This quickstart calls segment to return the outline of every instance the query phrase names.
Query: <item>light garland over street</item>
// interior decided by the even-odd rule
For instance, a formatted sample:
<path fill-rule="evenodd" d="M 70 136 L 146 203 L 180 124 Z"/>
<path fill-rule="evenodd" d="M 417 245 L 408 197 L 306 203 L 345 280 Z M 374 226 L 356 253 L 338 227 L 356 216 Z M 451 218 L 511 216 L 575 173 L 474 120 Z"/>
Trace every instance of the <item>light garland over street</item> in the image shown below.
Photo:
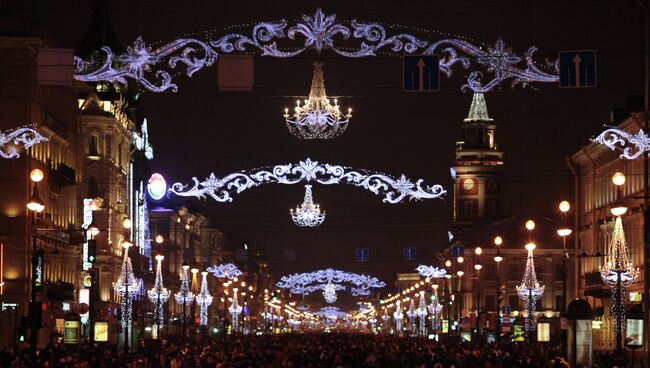
<path fill-rule="evenodd" d="M 48 138 L 44 137 L 35 129 L 28 127 L 22 127 L 4 132 L 0 132 L 0 157 L 7 159 L 12 159 L 21 157 L 18 151 L 18 147 L 22 147 L 25 150 L 39 143 L 48 141 Z"/>
<path fill-rule="evenodd" d="M 281 277 L 277 283 L 277 287 L 287 289 L 294 294 L 308 295 L 318 290 L 327 291 L 329 296 L 334 291 L 348 291 L 354 296 L 365 295 L 369 295 L 372 288 L 381 288 L 386 286 L 385 282 L 380 281 L 375 277 L 350 273 L 343 271 L 329 268 L 308 273 L 293 274 Z"/>
<path fill-rule="evenodd" d="M 641 129 L 635 134 L 631 134 L 623 130 L 615 128 L 611 128 L 602 132 L 602 133 L 592 140 L 593 141 L 606 146 L 612 150 L 623 150 L 619 158 L 624 159 L 633 160 L 650 151 L 650 137 Z"/>

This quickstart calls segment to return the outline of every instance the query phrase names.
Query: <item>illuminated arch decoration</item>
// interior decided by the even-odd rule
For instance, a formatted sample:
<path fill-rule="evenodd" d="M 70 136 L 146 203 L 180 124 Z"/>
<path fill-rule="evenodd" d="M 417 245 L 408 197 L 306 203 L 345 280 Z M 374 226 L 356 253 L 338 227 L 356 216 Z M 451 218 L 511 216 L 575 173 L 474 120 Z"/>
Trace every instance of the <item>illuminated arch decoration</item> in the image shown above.
<path fill-rule="evenodd" d="M 340 320 L 345 319 L 349 317 L 349 313 L 344 312 L 339 310 L 339 307 L 327 306 L 320 309 L 321 310 L 312 314 L 315 316 L 333 320 L 342 319 Z"/>
<path fill-rule="evenodd" d="M 206 269 L 207 272 L 212 273 L 215 277 L 219 278 L 223 278 L 232 279 L 239 276 L 243 275 L 243 271 L 239 270 L 237 266 L 231 263 L 222 264 L 211 266 Z"/>
<path fill-rule="evenodd" d="M 0 157 L 7 159 L 19 158 L 18 147 L 22 147 L 27 149 L 39 143 L 48 141 L 48 138 L 42 136 L 39 132 L 32 128 L 28 127 L 20 127 L 4 132 L 0 132 Z"/>
<path fill-rule="evenodd" d="M 623 159 L 633 160 L 650 151 L 650 137 L 641 128 L 636 134 L 631 134 L 623 130 L 615 128 L 611 128 L 604 131 L 591 141 L 593 141 L 606 146 L 612 150 L 620 149 L 622 152 L 619 157 Z"/>
<path fill-rule="evenodd" d="M 324 292 L 341 291 L 349 291 L 352 296 L 361 296 L 370 295 L 372 289 L 385 287 L 387 285 L 375 277 L 361 274 L 355 274 L 329 268 L 306 273 L 294 274 L 282 277 L 276 284 L 277 287 L 287 289 L 294 294 L 308 295 L 319 290 Z"/>
<path fill-rule="evenodd" d="M 174 183 L 168 191 L 178 196 L 204 198 L 208 196 L 219 202 L 232 202 L 231 190 L 238 193 L 263 184 L 272 183 L 291 185 L 303 182 L 314 182 L 325 185 L 342 184 L 348 184 L 363 188 L 377 195 L 384 195 L 383 202 L 393 204 L 400 203 L 403 199 L 418 200 L 440 198 L 448 192 L 439 184 L 423 187 L 423 179 L 418 179 L 415 183 L 403 175 L 398 178 L 394 178 L 383 174 L 364 170 L 357 170 L 338 165 L 321 164 L 308 158 L 296 164 L 287 164 L 279 165 L 269 168 L 238 172 L 229 174 L 221 178 L 216 177 L 213 173 L 202 182 L 193 176 L 194 186 L 190 188 L 182 183 Z"/>
<path fill-rule="evenodd" d="M 445 269 L 428 265 L 419 265 L 416 269 L 421 276 L 429 278 L 444 278 L 447 273 Z"/>
<path fill-rule="evenodd" d="M 447 38 L 432 42 L 422 40 L 408 33 L 389 34 L 390 28 L 375 22 L 348 21 L 338 22 L 335 14 L 327 15 L 319 8 L 313 15 L 303 15 L 302 20 L 291 25 L 284 19 L 273 22 L 261 22 L 255 25 L 249 35 L 233 33 L 214 38 L 207 36 L 206 40 L 191 38 L 181 38 L 154 48 L 140 37 L 124 53 L 116 54 L 107 46 L 100 48 L 104 55 L 98 60 L 92 57 L 87 61 L 75 56 L 75 79 L 85 82 L 99 82 L 126 83 L 126 79 L 132 79 L 152 92 L 177 91 L 179 87 L 172 80 L 171 71 L 182 64 L 188 77 L 207 66 L 214 64 L 220 53 L 255 53 L 265 56 L 279 58 L 292 58 L 312 49 L 319 53 L 326 49 L 346 58 L 358 58 L 374 56 L 381 52 L 408 54 L 440 55 L 439 70 L 449 77 L 455 64 L 459 64 L 466 70 L 474 64 L 477 70 L 471 72 L 462 88 L 484 93 L 509 80 L 512 87 L 519 84 L 526 86 L 534 82 L 559 82 L 558 62 L 547 61 L 542 68 L 532 60 L 537 47 L 531 47 L 521 56 L 515 54 L 500 38 L 491 46 L 485 48 L 466 40 L 458 38 Z M 482 85 L 478 83 L 484 71 L 491 75 L 491 79 L 485 78 Z M 351 39 L 357 44 L 351 46 Z M 283 46 L 277 44 L 282 40 Z"/>

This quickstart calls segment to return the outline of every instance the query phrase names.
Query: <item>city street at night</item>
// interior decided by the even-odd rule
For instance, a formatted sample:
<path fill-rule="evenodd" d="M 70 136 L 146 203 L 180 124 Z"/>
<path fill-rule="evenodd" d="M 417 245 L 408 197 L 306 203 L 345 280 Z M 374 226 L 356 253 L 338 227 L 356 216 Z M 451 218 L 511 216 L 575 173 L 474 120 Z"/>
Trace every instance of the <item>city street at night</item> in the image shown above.
<path fill-rule="evenodd" d="M 0 6 L 0 367 L 338 368 L 359 367 L 452 368 L 650 368 L 650 133 L 650 0 L 533 0 L 372 2 L 344 1 L 68 0 L 64 1 L 4 0 Z"/>

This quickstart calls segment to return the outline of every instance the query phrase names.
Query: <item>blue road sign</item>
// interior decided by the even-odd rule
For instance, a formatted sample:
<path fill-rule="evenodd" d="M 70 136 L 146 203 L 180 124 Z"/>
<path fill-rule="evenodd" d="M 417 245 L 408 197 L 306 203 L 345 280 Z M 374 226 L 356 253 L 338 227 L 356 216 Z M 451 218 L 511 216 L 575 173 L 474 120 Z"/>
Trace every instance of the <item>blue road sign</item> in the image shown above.
<path fill-rule="evenodd" d="M 452 249 L 452 257 L 454 257 L 455 258 L 464 256 L 464 246 L 453 246 Z"/>
<path fill-rule="evenodd" d="M 439 58 L 436 56 L 426 56 L 408 55 L 403 57 L 403 91 L 422 92 L 439 91 Z"/>
<path fill-rule="evenodd" d="M 571 88 L 596 87 L 596 53 L 593 51 L 562 51 L 559 55 L 559 65 L 560 87 L 565 88 Z"/>

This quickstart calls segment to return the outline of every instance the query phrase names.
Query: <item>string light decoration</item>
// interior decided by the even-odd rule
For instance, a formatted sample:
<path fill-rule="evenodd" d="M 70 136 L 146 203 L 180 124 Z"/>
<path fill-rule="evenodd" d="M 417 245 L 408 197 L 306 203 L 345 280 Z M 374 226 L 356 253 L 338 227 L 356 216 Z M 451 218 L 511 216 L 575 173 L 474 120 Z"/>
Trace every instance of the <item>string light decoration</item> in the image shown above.
<path fill-rule="evenodd" d="M 190 188 L 180 182 L 174 183 L 168 191 L 178 196 L 202 198 L 210 197 L 218 202 L 232 202 L 231 190 L 238 194 L 248 189 L 264 184 L 275 183 L 287 185 L 293 185 L 303 181 L 314 182 L 325 185 L 342 184 L 348 184 L 363 188 L 377 195 L 384 195 L 383 203 L 396 204 L 407 198 L 411 200 L 436 199 L 443 196 L 447 193 L 440 184 L 422 187 L 423 179 L 418 179 L 415 183 L 403 175 L 398 178 L 394 178 L 380 173 L 363 170 L 358 170 L 339 165 L 322 164 L 309 158 L 296 164 L 289 164 L 277 165 L 273 167 L 249 171 L 243 171 L 229 174 L 219 179 L 212 173 L 202 182 L 193 176 L 194 186 Z"/>
<path fill-rule="evenodd" d="M 611 128 L 604 131 L 591 141 L 593 141 L 606 146 L 612 150 L 623 150 L 619 158 L 624 159 L 633 160 L 650 151 L 650 137 L 641 129 L 635 134 L 631 134 L 623 130 L 615 128 Z"/>
<path fill-rule="evenodd" d="M 238 330 L 238 320 L 239 316 L 242 312 L 243 308 L 238 303 L 237 289 L 235 287 L 234 293 L 231 304 L 228 309 L 231 316 L 231 330 L 233 334 Z"/>
<path fill-rule="evenodd" d="M 409 322 L 411 326 L 411 331 L 415 330 L 416 318 L 418 315 L 415 305 L 415 299 L 411 297 L 409 307 L 406 313 L 409 319 Z"/>
<path fill-rule="evenodd" d="M 177 304 L 182 306 L 182 322 L 185 327 L 187 318 L 187 314 L 186 312 L 187 308 L 194 300 L 194 294 L 190 290 L 190 284 L 188 275 L 189 265 L 185 264 L 182 266 L 183 272 L 181 278 L 181 283 L 179 291 L 174 295 Z"/>
<path fill-rule="evenodd" d="M 521 284 L 516 287 L 519 298 L 525 301 L 525 310 L 528 312 L 525 320 L 525 331 L 536 331 L 536 302 L 540 299 L 544 292 L 545 286 L 541 286 L 537 280 L 534 263 L 533 251 L 535 248 L 535 243 L 528 243 L 525 247 L 528 253 L 527 258 L 525 272 Z"/>
<path fill-rule="evenodd" d="M 208 326 L 208 307 L 212 304 L 213 300 L 213 296 L 210 295 L 208 288 L 207 276 L 208 272 L 206 271 L 201 272 L 202 278 L 200 290 L 199 294 L 196 297 L 196 302 L 200 308 L 200 326 Z"/>
<path fill-rule="evenodd" d="M 134 132 L 136 131 L 131 132 L 132 141 L 136 149 L 144 152 L 146 158 L 149 160 L 153 159 L 153 149 L 149 141 L 147 120 L 145 117 L 141 126 L 140 133 Z"/>
<path fill-rule="evenodd" d="M 215 277 L 220 278 L 232 279 L 239 276 L 243 275 L 243 271 L 239 270 L 237 266 L 231 263 L 222 264 L 211 266 L 206 269 L 207 272 L 212 273 Z"/>
<path fill-rule="evenodd" d="M 611 310 L 611 314 L 615 320 L 614 326 L 615 332 L 620 333 L 624 328 L 626 309 L 626 304 L 625 300 L 627 289 L 633 285 L 637 280 L 639 276 L 639 270 L 633 267 L 627 246 L 621 217 L 617 216 L 615 222 L 614 229 L 609 246 L 608 253 L 605 257 L 605 262 L 600 271 L 602 280 L 611 290 L 611 297 L 612 301 Z"/>
<path fill-rule="evenodd" d="M 331 304 L 337 301 L 336 287 L 331 281 L 327 281 L 329 282 L 323 287 L 323 291 L 322 293 L 324 298 L 326 302 Z"/>
<path fill-rule="evenodd" d="M 0 132 L 0 157 L 7 159 L 19 158 L 20 156 L 18 151 L 20 147 L 27 149 L 39 143 L 47 142 L 48 138 L 44 137 L 35 129 L 28 127 L 20 127 L 4 132 Z"/>
<path fill-rule="evenodd" d="M 351 114 L 351 108 L 346 115 L 342 114 L 337 99 L 334 99 L 334 104 L 332 105 L 326 93 L 323 72 L 323 62 L 315 62 L 312 83 L 308 99 L 304 100 L 304 105 L 300 105 L 301 101 L 297 99 L 293 114 L 289 115 L 289 109 L 285 107 L 285 112 L 284 116 L 288 130 L 295 136 L 301 139 L 328 139 L 335 138 L 342 134 L 347 128 Z"/>
<path fill-rule="evenodd" d="M 134 274 L 130 257 L 128 255 L 129 247 L 133 245 L 129 241 L 124 241 L 122 245 L 124 249 L 124 254 L 121 267 L 120 277 L 113 285 L 114 290 L 120 299 L 121 324 L 122 328 L 130 332 L 132 321 L 132 302 L 141 287 L 140 280 L 136 278 Z M 129 346 L 130 342 L 126 341 L 124 346 Z"/>
<path fill-rule="evenodd" d="M 329 268 L 306 273 L 299 273 L 281 277 L 277 283 L 277 287 L 287 289 L 294 294 L 308 295 L 316 291 L 325 289 L 330 284 L 334 286 L 335 291 L 349 291 L 353 296 L 366 295 L 370 295 L 371 289 L 384 287 L 387 285 L 375 277 L 361 274 L 357 274 Z"/>
<path fill-rule="evenodd" d="M 128 77 L 152 92 L 177 91 L 178 87 L 172 80 L 171 71 L 181 64 L 188 78 L 205 67 L 213 65 L 220 53 L 257 53 L 263 56 L 278 58 L 288 58 L 295 57 L 309 50 L 314 50 L 319 54 L 326 49 L 338 55 L 349 58 L 371 57 L 385 51 L 400 55 L 406 54 L 441 55 L 438 70 L 451 78 L 453 66 L 460 64 L 465 70 L 475 65 L 475 70 L 471 71 L 462 89 L 471 89 L 477 92 L 486 92 L 508 81 L 512 87 L 518 85 L 527 86 L 534 82 L 555 83 L 559 82 L 558 61 L 548 61 L 542 66 L 536 64 L 533 58 L 537 48 L 532 46 L 521 56 L 515 54 L 500 38 L 491 46 L 484 48 L 465 39 L 451 37 L 429 42 L 407 33 L 389 35 L 387 31 L 401 26 L 385 27 L 376 22 L 367 23 L 355 20 L 338 22 L 335 14 L 327 15 L 319 8 L 311 15 L 303 15 L 301 20 L 290 26 L 286 20 L 260 22 L 254 26 L 249 37 L 242 32 L 227 34 L 215 39 L 206 34 L 207 40 L 180 38 L 155 48 L 148 46 L 140 36 L 124 53 L 115 55 L 109 46 L 101 47 L 102 55 L 85 60 L 74 57 L 74 79 L 84 82 L 98 82 L 102 81 L 125 84 Z M 483 85 L 479 83 L 481 76 L 491 74 L 493 78 Z M 282 40 L 283 47 L 278 46 L 277 40 Z"/>
<path fill-rule="evenodd" d="M 438 327 L 438 317 L 442 310 L 443 306 L 443 305 L 439 303 L 439 299 L 437 293 L 437 287 L 433 296 L 431 297 L 432 301 L 428 306 L 428 310 L 429 312 L 432 316 L 431 320 L 432 322 L 432 329 L 437 331 Z"/>
<path fill-rule="evenodd" d="M 349 317 L 349 314 L 340 310 L 338 307 L 331 306 L 321 307 L 320 311 L 315 312 L 313 315 L 315 316 L 322 317 L 328 319 L 335 320 L 340 319 L 342 320 Z"/>
<path fill-rule="evenodd" d="M 396 308 L 393 314 L 393 317 L 395 321 L 396 329 L 395 333 L 399 333 L 401 331 L 404 314 L 403 314 L 401 306 L 401 302 L 399 300 L 395 302 Z"/>
<path fill-rule="evenodd" d="M 447 271 L 443 268 L 436 267 L 427 265 L 419 265 L 416 269 L 421 276 L 428 278 L 444 278 L 447 273 Z"/>
<path fill-rule="evenodd" d="M 306 227 L 316 227 L 322 224 L 326 215 L 324 211 L 321 214 L 320 206 L 313 202 L 311 185 L 305 185 L 305 193 L 302 205 L 297 206 L 295 210 L 291 209 L 290 214 L 293 221 L 297 226 Z"/>
<path fill-rule="evenodd" d="M 418 306 L 417 311 L 416 309 L 416 314 L 418 318 L 419 326 L 419 333 L 422 337 L 426 335 L 426 321 L 428 313 L 426 301 L 425 296 L 425 291 L 420 291 Z"/>
<path fill-rule="evenodd" d="M 163 318 L 164 320 L 163 304 L 167 302 L 170 296 L 170 291 L 163 286 L 162 265 L 162 261 L 165 257 L 162 255 L 156 255 L 155 258 L 157 262 L 155 283 L 153 288 L 147 291 L 148 299 L 155 305 L 154 314 L 154 320 L 160 332 L 164 323 Z"/>

